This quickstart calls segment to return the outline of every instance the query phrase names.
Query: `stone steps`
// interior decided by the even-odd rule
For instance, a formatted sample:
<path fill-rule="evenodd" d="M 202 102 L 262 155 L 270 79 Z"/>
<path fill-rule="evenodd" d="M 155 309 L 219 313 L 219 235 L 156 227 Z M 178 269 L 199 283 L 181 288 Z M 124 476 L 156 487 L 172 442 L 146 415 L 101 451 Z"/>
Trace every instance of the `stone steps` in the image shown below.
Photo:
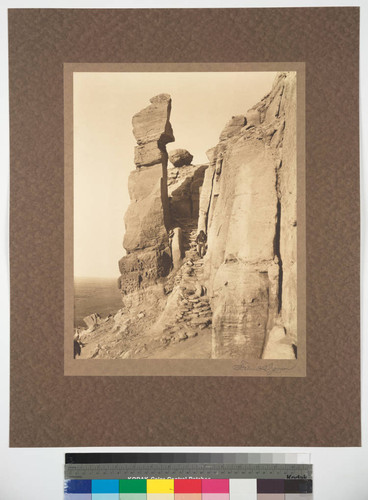
<path fill-rule="evenodd" d="M 183 245 L 186 252 L 192 249 L 195 244 L 195 240 L 197 231 L 197 221 L 194 219 L 177 218 L 175 221 L 175 225 L 179 226 L 182 230 L 183 240 Z"/>
<path fill-rule="evenodd" d="M 210 303 L 202 280 L 203 272 L 203 259 L 198 257 L 195 240 L 197 236 L 197 228 L 185 221 L 181 221 L 181 226 L 187 246 L 184 262 L 175 279 L 175 285 L 180 290 L 176 307 L 175 323 L 168 325 L 164 328 L 162 342 L 166 345 L 172 342 L 180 342 L 196 336 L 211 333 L 212 317 L 212 313 Z"/>

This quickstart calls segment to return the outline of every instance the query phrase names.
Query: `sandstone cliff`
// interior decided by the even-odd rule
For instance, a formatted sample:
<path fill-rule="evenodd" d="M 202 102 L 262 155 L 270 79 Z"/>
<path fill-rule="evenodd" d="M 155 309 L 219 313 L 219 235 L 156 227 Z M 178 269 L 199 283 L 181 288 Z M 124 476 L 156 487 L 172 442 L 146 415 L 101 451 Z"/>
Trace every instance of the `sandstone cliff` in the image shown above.
<path fill-rule="evenodd" d="M 168 203 L 167 182 L 167 171 L 168 155 L 166 149 L 166 144 L 175 140 L 170 122 L 171 98 L 166 94 L 162 94 L 151 99 L 151 104 L 133 117 L 133 132 L 138 144 L 135 149 L 135 156 L 136 170 L 130 174 L 128 187 L 131 201 L 125 217 L 125 224 L 126 230 L 123 244 L 128 254 L 119 261 L 119 268 L 121 273 L 120 288 L 123 294 L 133 292 L 155 282 L 159 278 L 165 276 L 169 273 L 171 263 L 167 230 L 170 224 L 170 215 Z"/>
<path fill-rule="evenodd" d="M 213 357 L 227 358 L 232 357 L 241 358 L 278 357 L 277 345 L 281 343 L 280 350 L 284 359 L 286 344 L 287 357 L 295 357 L 291 344 L 296 344 L 297 333 L 296 322 L 296 227 L 297 223 L 296 198 L 296 73 L 281 73 L 277 78 L 270 93 L 243 116 L 233 117 L 221 134 L 219 144 L 208 152 L 210 166 L 206 173 L 201 197 L 199 227 L 208 233 L 208 252 L 205 258 L 205 277 L 209 292 L 213 314 L 213 338 L 212 351 Z M 281 330 L 284 335 L 271 353 L 265 346 Z"/>
<path fill-rule="evenodd" d="M 296 242 L 297 222 L 296 199 L 296 73 L 279 73 L 270 93 L 251 109 L 230 119 L 220 134 L 218 144 L 208 151 L 209 164 L 192 165 L 193 156 L 184 148 L 166 152 L 166 144 L 175 141 L 170 121 L 171 99 L 167 93 L 151 98 L 151 104 L 133 117 L 133 132 L 137 142 L 135 153 L 136 168 L 129 177 L 130 206 L 125 216 L 126 230 L 123 243 L 127 253 L 119 262 L 120 276 L 118 282 L 123 296 L 123 307 L 115 316 L 99 322 L 86 318 L 89 330 L 82 336 L 86 345 L 81 357 L 116 358 L 234 358 L 241 359 L 270 358 L 295 358 L 297 339 L 296 306 Z M 207 236 L 205 257 L 198 255 L 196 239 L 201 229 Z"/>

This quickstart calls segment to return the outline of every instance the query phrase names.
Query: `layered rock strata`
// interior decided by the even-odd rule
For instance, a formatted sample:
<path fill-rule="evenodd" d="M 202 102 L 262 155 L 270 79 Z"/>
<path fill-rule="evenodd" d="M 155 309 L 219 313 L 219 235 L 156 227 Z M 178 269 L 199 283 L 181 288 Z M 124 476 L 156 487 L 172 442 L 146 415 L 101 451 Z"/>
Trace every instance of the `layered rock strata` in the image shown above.
<path fill-rule="evenodd" d="M 130 174 L 128 185 L 130 200 L 130 204 L 124 218 L 126 230 L 123 245 L 127 253 L 119 262 L 121 291 L 125 295 L 152 284 L 169 273 L 171 266 L 171 258 L 169 244 L 168 230 L 171 224 L 167 188 L 167 171 L 168 155 L 166 149 L 166 144 L 175 140 L 170 122 L 171 100 L 169 94 L 161 94 L 150 99 L 151 104 L 132 117 L 133 132 L 138 144 L 135 149 L 135 158 L 136 170 Z"/>

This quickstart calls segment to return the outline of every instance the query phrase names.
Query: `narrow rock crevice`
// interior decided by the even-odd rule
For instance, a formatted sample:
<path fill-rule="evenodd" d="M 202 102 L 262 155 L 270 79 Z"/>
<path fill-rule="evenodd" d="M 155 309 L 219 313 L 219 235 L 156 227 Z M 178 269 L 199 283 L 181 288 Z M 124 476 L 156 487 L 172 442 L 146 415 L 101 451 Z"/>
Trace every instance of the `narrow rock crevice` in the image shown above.
<path fill-rule="evenodd" d="M 275 230 L 273 245 L 274 258 L 278 266 L 278 288 L 277 292 L 278 306 L 277 311 L 279 315 L 282 308 L 283 282 L 283 263 L 280 246 L 281 242 L 281 228 L 282 206 L 282 197 L 280 185 L 280 178 L 279 171 L 282 165 L 282 160 L 279 161 L 275 169 L 276 181 L 275 186 L 277 197 L 276 213 Z"/>
<path fill-rule="evenodd" d="M 214 169 L 211 181 L 211 187 L 209 200 L 206 218 L 205 219 L 205 231 L 207 235 L 208 230 L 209 220 L 209 215 L 211 211 L 211 204 L 215 204 L 215 200 L 213 196 L 214 186 L 216 174 L 216 169 Z"/>
<path fill-rule="evenodd" d="M 278 286 L 278 313 L 280 313 L 282 308 L 282 297 L 283 275 L 283 264 L 280 251 L 280 246 L 281 224 L 281 202 L 279 199 L 277 202 L 276 222 L 275 226 L 274 249 L 274 255 L 276 258 L 279 269 Z"/>

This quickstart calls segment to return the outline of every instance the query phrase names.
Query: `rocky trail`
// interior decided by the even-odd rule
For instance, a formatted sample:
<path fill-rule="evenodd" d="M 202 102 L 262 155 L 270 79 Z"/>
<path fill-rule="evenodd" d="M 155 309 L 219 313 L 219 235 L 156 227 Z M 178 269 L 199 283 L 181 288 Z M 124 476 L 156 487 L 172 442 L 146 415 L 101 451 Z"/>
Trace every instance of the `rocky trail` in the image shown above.
<path fill-rule="evenodd" d="M 207 359 L 211 357 L 212 312 L 207 291 L 203 283 L 203 259 L 198 256 L 196 246 L 197 230 L 190 219 L 183 219 L 179 221 L 183 232 L 183 243 L 185 254 L 182 265 L 173 277 L 172 289 L 168 296 L 167 301 L 170 305 L 156 323 L 152 324 L 150 310 L 143 312 L 133 307 L 128 311 L 121 310 L 113 317 L 102 319 L 88 331 L 83 332 L 81 339 L 85 343 L 80 358 L 109 359 L 144 358 L 159 359 L 165 358 L 176 359 L 184 358 L 197 359 Z"/>
<path fill-rule="evenodd" d="M 183 224 L 184 244 L 187 248 L 185 262 L 175 277 L 176 301 L 176 309 L 175 321 L 164 326 L 163 333 L 164 335 L 162 339 L 163 343 L 170 343 L 173 341 L 183 341 L 190 338 L 211 333 L 212 313 L 206 288 L 203 284 L 203 259 L 198 256 L 195 242 L 197 231 L 187 226 L 186 231 Z"/>

